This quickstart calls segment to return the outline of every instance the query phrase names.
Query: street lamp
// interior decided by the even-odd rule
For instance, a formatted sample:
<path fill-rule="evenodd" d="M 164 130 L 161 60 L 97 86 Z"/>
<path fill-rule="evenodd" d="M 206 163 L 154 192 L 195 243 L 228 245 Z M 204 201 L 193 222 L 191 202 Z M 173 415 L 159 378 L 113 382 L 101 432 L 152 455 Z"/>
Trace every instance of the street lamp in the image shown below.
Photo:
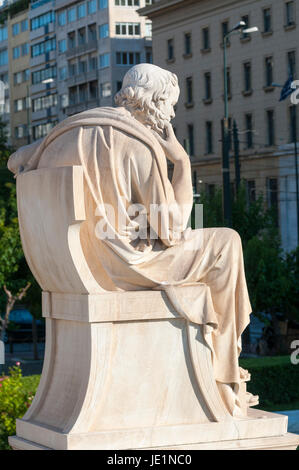
<path fill-rule="evenodd" d="M 224 114 L 222 142 L 222 162 L 223 184 L 223 203 L 224 219 L 228 226 L 232 225 L 231 215 L 230 184 L 229 165 L 229 134 L 228 121 L 229 117 L 228 110 L 228 87 L 227 64 L 227 46 L 229 37 L 235 33 L 250 34 L 259 30 L 257 27 L 246 28 L 246 24 L 244 21 L 240 21 L 229 31 L 223 36 L 223 52 L 224 74 Z"/>

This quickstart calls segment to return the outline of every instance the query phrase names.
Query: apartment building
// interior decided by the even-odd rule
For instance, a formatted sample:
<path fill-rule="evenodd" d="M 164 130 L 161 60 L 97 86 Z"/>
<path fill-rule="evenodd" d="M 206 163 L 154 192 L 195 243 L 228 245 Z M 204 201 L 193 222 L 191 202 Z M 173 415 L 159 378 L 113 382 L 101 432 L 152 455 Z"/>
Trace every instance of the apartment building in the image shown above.
<path fill-rule="evenodd" d="M 259 31 L 252 34 L 235 33 L 231 35 L 227 49 L 228 105 L 231 131 L 234 119 L 237 123 L 241 160 L 241 176 L 247 183 L 248 199 L 255 199 L 259 193 L 264 194 L 267 204 L 276 211 L 280 226 L 283 245 L 286 250 L 297 246 L 297 233 L 295 167 L 292 123 L 299 110 L 288 100 L 279 103 L 280 89 L 272 83 L 284 84 L 291 73 L 294 79 L 298 78 L 298 44 L 299 8 L 295 1 L 283 0 L 162 0 L 140 10 L 140 14 L 152 20 L 154 63 L 177 74 L 181 89 L 181 95 L 177 107 L 174 125 L 177 137 L 189 152 L 192 164 L 194 191 L 198 193 L 205 189 L 212 194 L 217 184 L 222 185 L 222 122 L 224 114 L 224 87 L 223 36 L 242 19 L 248 27 L 258 27 Z M 233 188 L 235 177 L 233 143 L 231 140 L 230 161 L 230 180 Z M 299 136 L 299 124 L 297 119 L 296 128 Z"/>
<path fill-rule="evenodd" d="M 8 52 L 8 16 L 6 10 L 6 8 L 3 4 L 0 8 L 0 21 L 1 19 L 0 28 L 0 94 L 1 92 L 0 101 L 0 105 L 1 121 L 5 123 L 5 127 L 6 133 L 8 137 L 9 143 L 11 143 L 10 134 L 11 134 L 10 125 L 10 110 L 9 87 L 9 75 Z"/>
<path fill-rule="evenodd" d="M 138 14 L 137 10 L 152 2 L 148 0 L 42 0 L 33 0 L 29 11 L 31 56 L 30 60 L 32 112 L 32 140 L 44 137 L 56 123 L 69 116 L 93 107 L 113 105 L 113 96 L 120 87 L 124 75 L 131 66 L 140 62 L 151 62 L 151 22 Z"/>
<path fill-rule="evenodd" d="M 24 9 L 19 10 L 15 15 L 9 17 L 8 26 L 8 41 L 10 46 L 8 50 L 9 64 L 10 100 L 10 116 L 11 138 L 11 143 L 14 148 L 29 143 L 29 132 L 31 115 L 30 102 L 30 73 L 29 69 L 30 57 L 29 30 L 28 11 L 28 5 L 24 5 Z"/>

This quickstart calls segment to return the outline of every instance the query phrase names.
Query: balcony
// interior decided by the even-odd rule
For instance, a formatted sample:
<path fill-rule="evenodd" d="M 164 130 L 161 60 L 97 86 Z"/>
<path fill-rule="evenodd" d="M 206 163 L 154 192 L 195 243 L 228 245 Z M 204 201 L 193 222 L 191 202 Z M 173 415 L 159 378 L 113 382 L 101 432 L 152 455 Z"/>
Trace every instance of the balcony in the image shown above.
<path fill-rule="evenodd" d="M 90 52 L 94 50 L 97 50 L 98 45 L 96 40 L 95 40 L 70 49 L 66 51 L 66 58 L 68 59 L 72 57 L 84 54 Z"/>
<path fill-rule="evenodd" d="M 92 70 L 92 71 L 84 73 L 79 74 L 71 77 L 67 79 L 67 86 L 69 87 L 77 85 L 82 83 L 86 83 L 90 81 L 97 80 L 97 70 Z"/>
<path fill-rule="evenodd" d="M 65 108 L 65 114 L 69 116 L 85 111 L 85 110 L 94 108 L 99 106 L 99 99 L 95 99 L 84 102 L 73 104 Z"/>

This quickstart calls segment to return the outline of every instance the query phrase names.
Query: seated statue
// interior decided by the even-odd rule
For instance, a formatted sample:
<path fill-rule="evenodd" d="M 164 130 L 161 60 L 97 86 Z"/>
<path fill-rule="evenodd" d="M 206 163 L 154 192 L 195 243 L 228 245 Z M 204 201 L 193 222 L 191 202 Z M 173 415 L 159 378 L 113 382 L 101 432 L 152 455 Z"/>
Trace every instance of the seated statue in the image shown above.
<path fill-rule="evenodd" d="M 194 305 L 185 303 L 183 314 L 192 322 L 203 325 L 203 335 L 211 350 L 214 375 L 221 396 L 229 413 L 234 417 L 242 414 L 239 398 L 240 384 L 248 379 L 247 372 L 239 368 L 238 360 L 241 349 L 241 335 L 248 324 L 251 311 L 244 270 L 242 246 L 238 233 L 228 228 L 203 228 L 192 230 L 187 226 L 193 203 L 193 194 L 189 156 L 177 140 L 170 122 L 175 116 L 174 107 L 178 101 L 179 89 L 177 77 L 172 73 L 150 64 L 141 64 L 133 67 L 125 75 L 121 89 L 115 97 L 116 108 L 103 107 L 92 109 L 70 117 L 57 125 L 44 139 L 18 150 L 9 160 L 9 167 L 16 175 L 36 169 L 81 165 L 95 209 L 89 218 L 94 230 L 94 242 L 102 248 L 96 252 L 97 260 L 104 267 L 106 287 L 108 291 L 129 291 L 159 289 L 165 290 L 175 305 L 179 286 L 192 285 L 194 289 Z M 198 285 L 209 286 L 210 299 L 205 310 L 195 311 Z M 173 173 L 169 181 L 167 160 L 173 164 Z M 248 405 L 256 404 L 254 397 L 248 395 Z"/>

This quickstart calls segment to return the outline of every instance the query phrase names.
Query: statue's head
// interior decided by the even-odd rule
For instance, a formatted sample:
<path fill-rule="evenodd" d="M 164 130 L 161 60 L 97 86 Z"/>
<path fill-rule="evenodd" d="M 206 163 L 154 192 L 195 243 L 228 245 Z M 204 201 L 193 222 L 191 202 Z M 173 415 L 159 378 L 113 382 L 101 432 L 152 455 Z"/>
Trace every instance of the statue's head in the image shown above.
<path fill-rule="evenodd" d="M 157 131 L 163 131 L 166 122 L 170 122 L 175 117 L 174 107 L 177 102 L 180 93 L 177 76 L 170 72 L 152 64 L 138 64 L 130 69 L 126 74 L 123 80 L 122 89 L 115 95 L 115 102 L 118 106 L 122 106 L 131 112 L 133 116 L 144 124 L 152 128 Z"/>

